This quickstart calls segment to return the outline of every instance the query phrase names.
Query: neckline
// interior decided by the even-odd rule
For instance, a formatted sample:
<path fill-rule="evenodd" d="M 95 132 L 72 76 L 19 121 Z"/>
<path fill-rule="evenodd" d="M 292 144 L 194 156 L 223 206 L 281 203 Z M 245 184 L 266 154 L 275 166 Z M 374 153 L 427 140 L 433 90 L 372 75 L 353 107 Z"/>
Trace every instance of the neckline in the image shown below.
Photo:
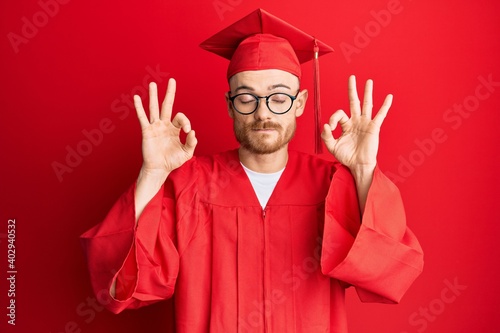
<path fill-rule="evenodd" d="M 275 176 L 280 175 L 283 173 L 286 168 L 286 166 L 280 170 L 275 172 L 269 173 L 263 173 L 252 170 L 247 167 L 240 161 L 240 163 L 244 170 L 250 173 L 258 176 L 267 177 L 271 178 Z"/>

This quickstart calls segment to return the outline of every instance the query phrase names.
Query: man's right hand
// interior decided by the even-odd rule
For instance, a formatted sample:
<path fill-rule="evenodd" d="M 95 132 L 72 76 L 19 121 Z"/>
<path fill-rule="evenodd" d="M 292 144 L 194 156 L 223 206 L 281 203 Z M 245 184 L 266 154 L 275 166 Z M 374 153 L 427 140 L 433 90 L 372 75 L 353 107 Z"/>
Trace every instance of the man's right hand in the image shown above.
<path fill-rule="evenodd" d="M 189 120 L 184 114 L 178 112 L 172 120 L 172 109 L 175 97 L 176 85 L 175 80 L 171 78 L 168 83 L 167 92 L 160 111 L 158 100 L 157 87 L 154 82 L 150 83 L 149 88 L 150 101 L 149 106 L 149 120 L 146 114 L 140 96 L 134 95 L 134 103 L 142 132 L 142 141 L 143 163 L 137 182 L 135 197 L 136 221 L 146 205 L 156 193 L 165 181 L 171 171 L 179 167 L 192 157 L 197 143 L 196 137 Z M 185 144 L 181 143 L 180 136 L 181 128 L 187 135 Z"/>

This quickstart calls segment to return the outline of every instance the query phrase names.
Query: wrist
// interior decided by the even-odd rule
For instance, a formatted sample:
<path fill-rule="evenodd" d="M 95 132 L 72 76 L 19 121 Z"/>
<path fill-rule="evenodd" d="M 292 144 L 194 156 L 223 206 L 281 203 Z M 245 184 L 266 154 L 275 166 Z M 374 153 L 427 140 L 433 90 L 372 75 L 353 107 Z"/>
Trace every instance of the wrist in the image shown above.
<path fill-rule="evenodd" d="M 136 224 L 139 220 L 139 218 L 147 204 L 155 195 L 160 189 L 163 185 L 169 174 L 169 173 L 165 171 L 155 170 L 149 170 L 142 167 L 137 180 L 135 191 L 135 210 Z"/>
<path fill-rule="evenodd" d="M 153 169 L 147 169 L 143 166 L 140 171 L 139 174 L 137 181 L 137 184 L 147 184 L 154 187 L 159 188 L 161 187 L 167 178 L 170 172 L 166 171 L 167 170 Z"/>
<path fill-rule="evenodd" d="M 373 180 L 373 176 L 376 165 L 356 165 L 350 169 L 351 173 L 353 176 L 355 182 L 361 214 L 363 214 L 365 209 L 367 199 L 369 190 L 371 186 Z"/>
<path fill-rule="evenodd" d="M 349 168 L 351 173 L 355 179 L 356 183 L 360 184 L 368 182 L 371 183 L 376 165 L 377 164 L 370 165 L 364 164 L 360 164 L 362 165 L 356 165 L 352 167 Z"/>

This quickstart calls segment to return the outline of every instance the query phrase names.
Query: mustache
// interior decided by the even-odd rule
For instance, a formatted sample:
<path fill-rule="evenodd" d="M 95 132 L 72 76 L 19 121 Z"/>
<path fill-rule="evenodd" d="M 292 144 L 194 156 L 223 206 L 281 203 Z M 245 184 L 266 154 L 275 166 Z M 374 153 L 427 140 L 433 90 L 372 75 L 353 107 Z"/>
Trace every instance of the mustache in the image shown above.
<path fill-rule="evenodd" d="M 263 122 L 261 121 L 257 121 L 253 123 L 247 125 L 247 129 L 254 130 L 273 129 L 279 130 L 283 128 L 282 127 L 279 123 L 277 123 L 270 121 Z"/>

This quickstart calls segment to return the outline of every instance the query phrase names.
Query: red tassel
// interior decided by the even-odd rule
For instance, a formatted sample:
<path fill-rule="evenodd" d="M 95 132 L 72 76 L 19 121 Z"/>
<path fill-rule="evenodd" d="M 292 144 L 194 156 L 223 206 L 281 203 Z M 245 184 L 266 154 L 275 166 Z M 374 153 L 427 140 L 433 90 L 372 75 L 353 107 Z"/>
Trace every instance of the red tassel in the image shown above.
<path fill-rule="evenodd" d="M 315 128 L 315 154 L 322 154 L 321 123 L 321 116 L 320 93 L 320 89 L 319 66 L 319 59 L 318 61 L 319 53 L 319 49 L 316 39 L 314 41 L 314 74 L 313 78 L 314 82 L 314 106 Z"/>

